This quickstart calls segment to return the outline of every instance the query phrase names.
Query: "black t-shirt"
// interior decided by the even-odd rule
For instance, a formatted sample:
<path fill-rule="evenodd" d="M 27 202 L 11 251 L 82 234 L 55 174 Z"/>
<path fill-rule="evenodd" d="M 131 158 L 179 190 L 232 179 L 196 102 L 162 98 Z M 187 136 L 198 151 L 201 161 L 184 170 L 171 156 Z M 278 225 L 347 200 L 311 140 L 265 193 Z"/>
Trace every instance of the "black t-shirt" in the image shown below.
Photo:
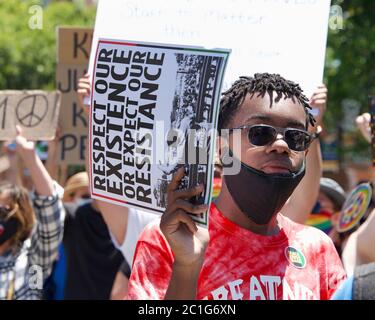
<path fill-rule="evenodd" d="M 91 203 L 78 207 L 74 205 L 65 205 L 67 214 L 65 224 L 64 238 L 63 241 L 65 251 L 66 259 L 67 276 L 65 290 L 65 299 L 109 299 L 115 277 L 124 259 L 122 253 L 114 247 L 107 226 L 104 221 L 101 214 L 92 207 Z"/>
<path fill-rule="evenodd" d="M 124 276 L 129 279 L 131 274 L 131 269 L 126 259 L 125 258 L 122 264 L 121 264 L 119 272 L 120 270 Z"/>

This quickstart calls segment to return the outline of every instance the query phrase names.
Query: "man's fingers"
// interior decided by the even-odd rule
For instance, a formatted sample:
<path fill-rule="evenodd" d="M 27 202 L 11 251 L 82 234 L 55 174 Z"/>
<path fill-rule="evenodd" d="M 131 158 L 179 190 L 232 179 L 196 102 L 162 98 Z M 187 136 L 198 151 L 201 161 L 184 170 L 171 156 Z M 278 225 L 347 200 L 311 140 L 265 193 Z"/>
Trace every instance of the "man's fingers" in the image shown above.
<path fill-rule="evenodd" d="M 358 124 L 369 123 L 371 119 L 371 117 L 369 113 L 366 113 L 362 114 L 358 116 L 357 115 L 356 122 Z"/>
<path fill-rule="evenodd" d="M 17 135 L 22 135 L 22 128 L 18 125 L 16 125 L 16 129 Z"/>
<path fill-rule="evenodd" d="M 89 79 L 80 79 L 79 81 L 78 79 L 78 84 L 84 86 L 90 86 L 90 83 Z"/>
<path fill-rule="evenodd" d="M 181 209 L 191 214 L 201 214 L 208 210 L 208 205 L 195 205 L 185 200 L 179 199 L 178 199 L 172 203 L 171 206 L 169 206 L 167 211 L 171 213 L 172 213 L 180 209 Z"/>
<path fill-rule="evenodd" d="M 325 98 L 327 97 L 328 89 L 324 86 L 319 86 L 317 90 L 313 93 L 310 99 L 310 101 L 314 100 L 320 97 L 320 96 L 324 96 Z"/>
<path fill-rule="evenodd" d="M 326 103 L 327 101 L 327 96 L 324 94 L 320 95 L 318 95 L 314 97 L 310 100 L 310 104 L 312 105 L 320 103 Z"/>
<path fill-rule="evenodd" d="M 326 103 L 326 100 L 324 99 L 316 99 L 318 100 L 314 100 L 310 103 L 313 105 L 321 105 Z"/>
<path fill-rule="evenodd" d="M 185 224 L 193 235 L 195 233 L 199 230 L 198 229 L 196 225 L 196 224 L 190 216 L 185 213 L 181 211 L 178 212 L 179 221 Z"/>
<path fill-rule="evenodd" d="M 174 212 L 172 213 L 174 214 L 166 214 L 166 213 L 162 216 L 160 224 L 160 228 L 164 234 L 167 234 L 172 231 L 173 232 L 177 230 L 180 226 L 179 225 L 180 223 L 184 223 L 193 234 L 198 230 L 198 229 L 195 223 L 191 217 L 182 210 L 178 210 Z M 173 230 L 170 229 L 172 228 Z"/>
<path fill-rule="evenodd" d="M 83 90 L 90 91 L 90 85 L 85 85 L 87 84 L 83 85 L 80 85 L 79 83 L 77 91 L 78 92 L 79 90 Z"/>
<path fill-rule="evenodd" d="M 77 92 L 79 95 L 84 95 L 82 96 L 89 95 L 90 94 L 89 90 L 85 89 L 78 89 Z"/>
<path fill-rule="evenodd" d="M 172 204 L 178 199 L 189 199 L 195 196 L 197 196 L 201 194 L 204 190 L 204 188 L 203 184 L 202 184 L 195 187 L 187 189 L 184 189 L 172 191 L 168 193 L 168 204 Z"/>
<path fill-rule="evenodd" d="M 173 191 L 177 189 L 181 180 L 185 174 L 184 169 L 183 167 L 182 167 L 178 169 L 173 176 L 173 177 L 167 188 L 167 192 L 169 192 Z"/>
<path fill-rule="evenodd" d="M 86 90 L 84 91 L 90 92 L 91 88 L 90 84 L 80 84 L 79 82 L 78 86 L 77 91 L 78 92 L 82 90 Z"/>
<path fill-rule="evenodd" d="M 201 194 L 204 190 L 204 186 L 205 185 L 201 184 L 197 186 L 192 188 L 186 189 L 176 190 L 174 191 L 172 196 L 173 200 L 181 198 L 182 199 L 189 199 L 194 196 Z"/>
<path fill-rule="evenodd" d="M 325 93 L 318 93 L 320 94 L 313 95 L 312 100 L 322 99 L 326 99 L 327 98 L 327 94 Z"/>

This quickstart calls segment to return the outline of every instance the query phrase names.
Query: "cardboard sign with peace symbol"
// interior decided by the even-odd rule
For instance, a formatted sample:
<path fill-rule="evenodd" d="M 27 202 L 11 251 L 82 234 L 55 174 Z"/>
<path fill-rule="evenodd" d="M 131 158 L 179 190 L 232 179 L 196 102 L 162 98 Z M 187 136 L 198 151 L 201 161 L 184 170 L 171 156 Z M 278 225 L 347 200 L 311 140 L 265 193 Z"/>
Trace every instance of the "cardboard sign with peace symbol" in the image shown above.
<path fill-rule="evenodd" d="M 10 140 L 16 137 L 16 125 L 20 125 L 23 129 L 23 135 L 30 140 L 49 140 L 53 139 L 55 135 L 60 106 L 61 95 L 59 91 L 48 92 L 39 90 L 20 91 L 12 90 L 0 91 L 0 140 Z"/>

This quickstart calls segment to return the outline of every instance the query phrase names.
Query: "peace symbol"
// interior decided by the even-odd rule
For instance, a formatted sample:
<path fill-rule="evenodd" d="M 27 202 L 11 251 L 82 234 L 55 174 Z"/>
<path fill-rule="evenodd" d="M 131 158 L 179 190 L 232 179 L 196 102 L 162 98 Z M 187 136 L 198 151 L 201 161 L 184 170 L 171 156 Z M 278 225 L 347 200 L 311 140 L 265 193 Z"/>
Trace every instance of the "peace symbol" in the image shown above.
<path fill-rule="evenodd" d="M 45 117 L 47 113 L 48 109 L 48 103 L 47 99 L 44 95 L 38 94 L 33 95 L 25 97 L 19 101 L 16 108 L 16 112 L 17 120 L 25 127 L 34 127 L 38 125 Z"/>

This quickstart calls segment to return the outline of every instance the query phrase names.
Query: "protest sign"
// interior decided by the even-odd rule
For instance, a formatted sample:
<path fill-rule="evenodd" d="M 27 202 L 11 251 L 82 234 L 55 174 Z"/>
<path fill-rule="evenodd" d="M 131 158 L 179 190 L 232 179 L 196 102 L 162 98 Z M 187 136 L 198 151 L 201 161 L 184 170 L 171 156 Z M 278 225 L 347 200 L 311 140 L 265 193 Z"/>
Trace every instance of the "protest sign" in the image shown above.
<path fill-rule="evenodd" d="M 92 38 L 93 31 L 92 28 L 70 27 L 58 27 L 58 60 L 59 64 L 74 65 L 87 65 L 90 54 Z"/>
<path fill-rule="evenodd" d="M 177 46 L 147 43 L 107 40 L 101 39 L 98 44 L 92 78 L 92 86 L 89 147 L 90 155 L 90 175 L 91 191 L 94 198 L 159 213 L 164 212 L 166 205 L 166 189 L 174 173 L 180 166 L 184 166 L 188 173 L 181 183 L 181 188 L 194 186 L 198 183 L 204 183 L 205 189 L 203 196 L 194 200 L 199 203 L 209 203 L 212 186 L 214 150 L 219 98 L 225 65 L 229 54 L 228 50 L 211 50 L 195 47 Z M 196 218 L 203 225 L 207 225 L 207 213 Z"/>
<path fill-rule="evenodd" d="M 350 230 L 358 224 L 363 216 L 366 212 L 371 200 L 372 194 L 372 189 L 369 183 L 362 183 L 355 188 L 350 194 L 347 198 L 341 210 L 336 228 L 338 232 L 345 232 Z"/>
<path fill-rule="evenodd" d="M 88 28 L 58 27 L 58 48 L 57 53 L 58 63 L 56 73 L 57 88 L 62 92 L 62 105 L 59 123 L 61 131 L 58 153 L 58 161 L 62 164 L 85 164 L 85 150 L 87 142 L 87 131 L 88 121 L 87 116 L 79 104 L 77 94 L 77 83 L 79 79 L 84 76 L 87 71 L 87 66 L 91 47 L 92 35 L 93 30 Z"/>
<path fill-rule="evenodd" d="M 206 0 L 140 0 L 136 1 L 120 0 L 99 0 L 92 46 L 96 48 L 99 38 L 127 39 L 198 46 L 232 48 L 231 58 L 228 63 L 223 86 L 224 90 L 230 87 L 231 83 L 240 76 L 252 75 L 257 72 L 279 73 L 286 78 L 299 83 L 309 99 L 318 84 L 323 82 L 323 75 L 328 24 L 335 28 L 334 17 L 329 20 L 330 8 L 330 0 L 289 0 L 230 0 L 226 1 Z M 89 71 L 93 69 L 94 53 L 90 57 L 90 66 Z"/>
<path fill-rule="evenodd" d="M 17 134 L 15 125 L 19 125 L 23 130 L 23 134 L 27 139 L 34 140 L 50 140 L 54 138 L 59 114 L 61 94 L 57 91 L 49 92 L 37 90 L 22 91 L 12 90 L 0 91 L 0 140 L 10 140 L 15 138 Z"/>

